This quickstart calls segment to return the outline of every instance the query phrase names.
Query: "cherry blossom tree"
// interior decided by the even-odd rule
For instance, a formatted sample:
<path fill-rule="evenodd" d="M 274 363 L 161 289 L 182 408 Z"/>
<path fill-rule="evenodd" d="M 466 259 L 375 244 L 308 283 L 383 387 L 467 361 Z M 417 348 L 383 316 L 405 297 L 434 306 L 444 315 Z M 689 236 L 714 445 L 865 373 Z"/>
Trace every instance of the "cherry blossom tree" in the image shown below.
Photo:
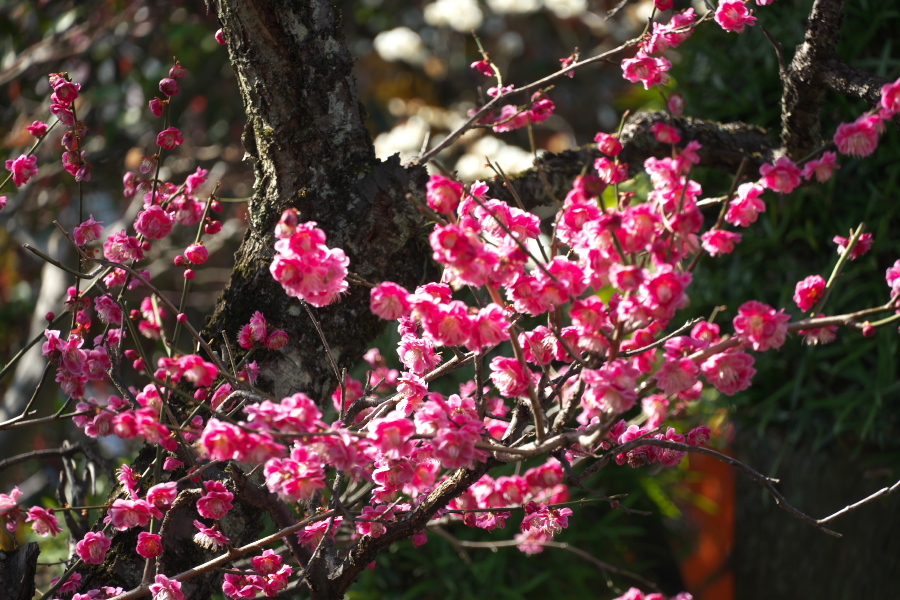
<path fill-rule="evenodd" d="M 795 284 L 794 299 L 801 317 L 749 297 L 727 319 L 684 319 L 694 274 L 704 260 L 740 252 L 741 229 L 753 225 L 772 199 L 828 179 L 843 162 L 871 155 L 900 108 L 900 84 L 851 69 L 834 55 L 844 4 L 836 0 L 813 1 L 806 36 L 790 63 L 774 39 L 784 91 L 780 141 L 752 125 L 715 123 L 688 116 L 681 98 L 667 91 L 670 50 L 687 43 L 697 27 L 718 27 L 735 36 L 759 25 L 756 13 L 778 7 L 725 0 L 703 13 L 656 0 L 653 20 L 640 36 L 598 55 L 561 57 L 561 68 L 528 85 L 510 85 L 485 49 L 472 66 L 484 79 L 486 99 L 457 129 L 409 162 L 376 159 L 358 96 L 338 13 L 330 3 L 311 0 L 275 6 L 265 2 L 210 2 L 238 81 L 247 117 L 243 141 L 256 178 L 245 231 L 228 285 L 204 327 L 191 322 L 183 307 L 189 284 L 210 257 L 206 244 L 221 231 L 216 192 L 200 195 L 209 174 L 200 169 L 180 183 L 161 180 L 160 157 L 186 141 L 169 117 L 189 71 L 176 60 L 148 109 L 161 122 L 153 155 L 124 179 L 124 194 L 142 205 L 127 229 L 108 233 L 89 215 L 65 237 L 78 257 L 78 269 L 29 247 L 74 279 L 65 305 L 36 340 L 67 402 L 53 417 L 35 417 L 30 405 L 0 430 L 68 418 L 90 438 L 114 436 L 142 443 L 120 468 L 106 502 L 97 507 L 23 505 L 19 487 L 0 493 L 0 512 L 11 532 L 28 523 L 38 537 L 61 535 L 60 511 L 72 537 L 72 557 L 41 597 L 199 599 L 220 592 L 231 598 L 284 597 L 341 598 L 379 554 L 401 540 L 424 544 L 435 527 L 453 523 L 497 532 L 528 555 L 564 545 L 556 539 L 579 516 L 573 506 L 590 500 L 629 510 L 588 486 L 602 469 L 678 465 L 689 452 L 712 455 L 748 475 L 794 517 L 834 537 L 837 518 L 897 489 L 887 488 L 831 516 L 815 519 L 792 505 L 769 476 L 705 446 L 711 433 L 706 425 L 679 432 L 666 420 L 712 391 L 731 396 L 753 385 L 757 353 L 778 350 L 896 327 L 900 260 L 887 266 L 884 295 L 852 313 L 826 316 L 826 304 L 842 274 L 873 242 L 862 223 L 837 243 L 830 276 L 812 274 Z M 594 145 L 542 158 L 512 181 L 500 168 L 494 181 L 459 181 L 451 173 L 426 170 L 445 149 L 473 127 L 502 132 L 541 124 L 554 112 L 552 84 L 608 60 L 617 62 L 626 81 L 662 92 L 668 110 L 631 115 L 618 131 L 598 132 Z M 58 127 L 62 135 L 64 171 L 80 183 L 91 179 L 77 99 L 88 91 L 64 72 L 50 75 L 52 124 L 36 122 L 28 129 L 39 144 Z M 161 292 L 140 262 L 177 228 L 192 228 L 194 239 L 172 261 L 186 281 L 181 303 Z M 15 598 L 32 598 L 38 546 L 29 543 L 0 568 L 0 584 L 22 582 Z M 827 132 L 820 122 L 825 93 L 850 94 L 868 101 L 869 109 Z M 24 186 L 41 172 L 33 149 L 7 161 L 7 185 Z M 391 370 L 370 346 L 388 323 L 401 334 L 397 354 L 403 371 Z M 698 166 L 720 169 L 730 175 L 730 188 L 710 191 L 691 176 Z M 663 598 L 639 574 L 623 573 L 639 583 L 620 598 Z M 355 381 L 347 371 L 364 357 L 372 369 L 367 381 Z M 454 393 L 439 394 L 429 386 L 454 374 Z M 116 386 L 117 394 L 91 395 L 97 380 Z M 440 273 L 423 268 L 423 237 Z M 628 184 L 638 176 L 650 183 L 646 195 Z M 554 216 L 542 222 L 534 210 L 550 206 Z M 521 474 L 498 474 L 511 462 L 522 466 Z M 271 519 L 275 530 L 264 534 L 260 513 Z M 149 352 L 139 339 L 158 341 Z"/>

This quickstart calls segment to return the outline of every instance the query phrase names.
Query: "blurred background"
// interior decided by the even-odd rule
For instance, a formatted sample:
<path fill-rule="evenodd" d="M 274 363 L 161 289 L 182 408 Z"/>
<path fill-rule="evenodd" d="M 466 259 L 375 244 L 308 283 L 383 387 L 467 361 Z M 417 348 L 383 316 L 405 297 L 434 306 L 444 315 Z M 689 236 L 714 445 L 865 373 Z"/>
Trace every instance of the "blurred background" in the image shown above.
<path fill-rule="evenodd" d="M 161 178 L 178 184 L 199 166 L 210 170 L 209 191 L 219 181 L 225 229 L 211 245 L 211 263 L 199 271 L 188 299 L 192 321 L 201 324 L 226 281 L 244 226 L 245 199 L 252 193 L 252 170 L 241 158 L 242 105 L 225 49 L 212 38 L 218 26 L 202 2 L 85 0 L 7 1 L 0 3 L 0 146 L 4 161 L 25 152 L 34 141 L 25 128 L 35 119 L 50 121 L 48 72 L 66 72 L 84 87 L 76 108 L 88 127 L 84 147 L 93 177 L 80 187 L 61 169 L 58 131 L 39 148 L 40 175 L 23 189 L 7 186 L 8 206 L 0 212 L 0 366 L 46 327 L 45 313 L 59 311 L 70 278 L 21 249 L 24 242 L 72 264 L 73 258 L 51 221 L 70 229 L 78 223 L 78 197 L 108 233 L 127 227 L 137 208 L 122 193 L 122 175 L 138 171 L 142 157 L 155 151 L 155 134 L 163 128 L 146 107 L 176 57 L 190 72 L 174 100 L 171 124 L 183 130 L 186 143 L 163 158 Z M 654 516 L 628 515 L 598 503 L 578 510 L 569 529 L 557 538 L 617 568 L 638 572 L 670 594 L 686 589 L 702 600 L 797 597 L 852 598 L 894 590 L 890 576 L 900 557 L 900 513 L 893 498 L 834 524 L 846 537 L 837 541 L 791 518 L 754 484 L 718 463 L 692 455 L 679 469 L 606 468 L 589 486 L 608 495 L 627 493 L 626 506 L 652 512 Z M 616 2 L 591 0 L 339 0 L 348 44 L 357 61 L 358 88 L 378 156 L 412 158 L 461 123 L 493 84 L 468 66 L 480 58 L 472 30 L 503 73 L 505 83 L 523 85 L 550 73 L 577 48 L 583 58 L 597 54 L 641 33 L 654 9 L 650 0 L 632 0 L 607 19 Z M 708 396 L 680 417 L 679 432 L 704 422 L 714 429 L 713 445 L 782 480 L 784 495 L 802 511 L 820 518 L 896 480 L 899 471 L 897 330 L 887 329 L 870 338 L 845 332 L 829 347 L 802 347 L 795 338 L 779 353 L 758 354 L 755 386 L 733 397 Z M 829 183 L 808 186 L 785 198 L 766 196 L 768 209 L 731 258 L 705 260 L 696 274 L 688 317 L 707 316 L 724 305 L 723 323 L 750 297 L 792 311 L 794 282 L 816 273 L 827 277 L 837 258 L 831 239 L 864 221 L 875 236 L 874 250 L 849 266 L 827 309 L 830 315 L 885 303 L 884 271 L 900 256 L 897 195 L 900 136 L 891 123 L 876 154 L 863 161 L 847 160 Z M 429 543 L 414 551 L 408 542 L 379 557 L 348 598 L 612 598 L 635 582 L 559 548 L 528 557 L 514 548 L 461 548 L 431 534 Z M 558 81 L 549 95 L 557 106 L 555 116 L 535 127 L 532 141 L 525 130 L 501 134 L 480 128 L 440 155 L 440 165 L 467 180 L 489 177 L 485 155 L 510 174 L 531 167 L 535 153 L 557 152 L 591 142 L 596 131 L 615 131 L 625 111 L 663 108 L 660 94 L 623 81 L 618 64 L 599 64 Z M 775 52 L 758 26 L 737 37 L 709 24 L 668 57 L 673 61 L 671 90 L 685 95 L 686 114 L 723 122 L 741 120 L 763 126 L 778 137 L 781 91 Z M 839 53 L 849 64 L 892 79 L 900 76 L 900 52 L 893 48 L 890 18 L 898 15 L 892 3 L 872 1 L 848 5 Z M 98 464 L 77 454 L 73 459 L 23 462 L 0 471 L 0 494 L 19 484 L 29 505 L 54 496 L 61 472 L 71 479 L 109 478 Z M 0 380 L 0 423 L 18 415 L 40 380 L 45 364 L 37 351 Z M 784 0 L 755 12 L 788 53 L 801 41 L 811 1 Z M 36 448 L 55 448 L 82 436 L 64 423 L 45 428 L 0 431 L 0 460 Z M 156 244 L 148 266 L 159 286 L 173 298 L 180 296 L 182 279 L 170 260 L 191 241 L 189 233 Z M 825 135 L 868 108 L 861 101 L 828 95 L 822 118 Z M 732 174 L 700 170 L 692 175 L 710 196 L 725 194 Z M 459 526 L 448 531 L 460 540 L 500 541 L 518 532 L 512 523 L 505 531 L 491 534 Z M 50 414 L 65 401 L 51 381 L 34 403 L 40 415 Z M 42 563 L 63 559 L 70 552 L 61 538 L 43 547 Z M 110 458 L 127 456 L 130 447 L 103 442 L 96 452 Z M 388 332 L 381 349 L 389 361 L 395 341 Z"/>

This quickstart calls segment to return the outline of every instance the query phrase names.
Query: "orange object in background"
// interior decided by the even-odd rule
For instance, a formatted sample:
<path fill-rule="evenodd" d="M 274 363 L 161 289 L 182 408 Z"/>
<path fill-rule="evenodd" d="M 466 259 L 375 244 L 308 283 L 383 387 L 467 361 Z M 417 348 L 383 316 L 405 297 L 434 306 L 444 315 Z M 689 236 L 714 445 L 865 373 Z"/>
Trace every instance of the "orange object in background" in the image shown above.
<path fill-rule="evenodd" d="M 696 532 L 693 550 L 681 563 L 682 578 L 687 589 L 693 594 L 694 600 L 733 600 L 735 596 L 735 580 L 729 566 L 730 555 L 734 546 L 735 516 L 735 471 L 731 466 L 711 456 L 695 453 L 689 455 L 691 473 L 695 476 L 682 483 L 693 495 L 701 497 L 702 502 L 692 502 L 683 507 L 685 517 Z"/>

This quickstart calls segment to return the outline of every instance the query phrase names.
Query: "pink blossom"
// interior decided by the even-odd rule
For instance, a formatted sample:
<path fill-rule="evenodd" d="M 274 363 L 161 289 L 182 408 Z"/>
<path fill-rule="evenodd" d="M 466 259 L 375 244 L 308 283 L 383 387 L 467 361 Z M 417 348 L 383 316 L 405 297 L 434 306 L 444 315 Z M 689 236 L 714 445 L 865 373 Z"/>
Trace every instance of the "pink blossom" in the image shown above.
<path fill-rule="evenodd" d="M 158 97 L 155 97 L 149 101 L 149 108 L 151 112 L 154 116 L 158 118 L 162 116 L 164 112 L 164 110 L 168 103 L 168 100 L 163 100 Z"/>
<path fill-rule="evenodd" d="M 169 127 L 158 134 L 157 139 L 157 145 L 163 148 L 171 150 L 182 144 L 184 139 L 179 129 L 173 127 Z"/>
<path fill-rule="evenodd" d="M 41 121 L 36 120 L 30 125 L 25 128 L 35 137 L 39 138 L 46 134 L 48 128 L 48 124 Z"/>
<path fill-rule="evenodd" d="M 600 157 L 594 162 L 594 167 L 598 172 L 601 180 L 610 185 L 625 182 L 629 177 L 628 168 L 628 164 L 615 162 L 606 157 Z"/>
<path fill-rule="evenodd" d="M 877 147 L 879 132 L 878 128 L 881 123 L 880 118 L 875 123 L 865 114 L 852 123 L 843 123 L 839 125 L 834 136 L 834 141 L 838 149 L 842 154 L 863 157 L 872 154 Z"/>
<path fill-rule="evenodd" d="M 598 149 L 602 152 L 610 156 L 617 156 L 622 151 L 623 147 L 616 134 L 609 134 L 600 132 L 595 135 L 594 140 L 598 145 Z"/>
<path fill-rule="evenodd" d="M 677 93 L 670 95 L 667 102 L 667 106 L 670 113 L 677 116 L 683 114 L 685 103 L 684 99 L 682 94 Z"/>
<path fill-rule="evenodd" d="M 28 156 L 24 154 L 13 160 L 7 160 L 5 164 L 7 170 L 11 172 L 14 184 L 20 187 L 24 185 L 34 176 L 38 173 L 37 158 L 35 155 Z"/>
<path fill-rule="evenodd" d="M 760 169 L 760 173 L 762 177 L 761 181 L 764 186 L 777 192 L 784 193 L 790 193 L 800 184 L 801 172 L 792 160 L 784 155 L 776 160 L 774 164 L 765 164 Z M 742 4 L 740 1 L 735 3 Z"/>
<path fill-rule="evenodd" d="M 162 239 L 169 235 L 173 228 L 175 220 L 173 215 L 157 205 L 153 205 L 138 214 L 137 218 L 134 224 L 135 230 L 147 239 L 156 240 Z"/>
<path fill-rule="evenodd" d="M 850 255 L 850 259 L 854 260 L 868 252 L 871 248 L 874 242 L 873 233 L 863 233 L 860 236 Z M 838 245 L 837 251 L 839 255 L 843 255 L 849 243 L 849 239 L 839 236 L 835 236 L 832 241 Z"/>
<path fill-rule="evenodd" d="M 825 280 L 819 275 L 812 275 L 797 283 L 793 299 L 800 309 L 805 312 L 809 310 L 824 296 L 826 284 Z"/>
<path fill-rule="evenodd" d="M 104 256 L 110 261 L 123 263 L 133 260 L 141 260 L 144 256 L 144 251 L 141 243 L 134 236 L 128 236 L 124 230 L 109 236 L 104 244 Z"/>
<path fill-rule="evenodd" d="M 491 65 L 490 61 L 484 59 L 482 60 L 471 63 L 470 68 L 475 69 L 483 75 L 487 77 L 491 77 L 495 75 L 494 71 Z"/>
<path fill-rule="evenodd" d="M 755 359 L 750 355 L 744 352 L 728 352 L 711 356 L 701 364 L 701 370 L 706 380 L 722 393 L 730 396 L 749 387 L 752 379 L 756 372 L 753 366 Z"/>
<path fill-rule="evenodd" d="M 837 326 L 827 326 L 825 327 L 818 327 L 810 329 L 802 329 L 798 332 L 804 337 L 803 342 L 807 345 L 827 344 L 835 340 L 838 328 Z M 824 317 L 824 314 L 819 314 L 815 317 Z"/>
<path fill-rule="evenodd" d="M 203 264 L 208 260 L 209 254 L 208 249 L 201 243 L 199 244 L 192 244 L 185 250 L 184 257 L 194 265 L 199 265 Z"/>
<path fill-rule="evenodd" d="M 368 426 L 369 433 L 368 438 L 387 458 L 397 460 L 409 454 L 414 443 L 410 438 L 415 432 L 415 425 L 400 410 L 394 410 L 383 417 L 372 421 Z"/>
<path fill-rule="evenodd" d="M 85 564 L 103 564 L 105 556 L 111 545 L 111 540 L 102 532 L 88 532 L 76 545 L 76 552 Z"/>
<path fill-rule="evenodd" d="M 696 383 L 699 372 L 699 366 L 690 358 L 667 359 L 654 376 L 659 387 L 665 394 L 670 395 L 686 390 Z"/>
<path fill-rule="evenodd" d="M 438 212 L 448 214 L 452 214 L 456 209 L 462 196 L 463 190 L 462 184 L 440 175 L 432 175 L 429 179 L 426 188 L 426 197 L 429 207 Z"/>
<path fill-rule="evenodd" d="M 346 279 L 349 260 L 341 249 L 331 249 L 324 245 L 325 235 L 312 221 L 292 227 L 284 226 L 285 218 L 284 214 L 278 226 L 283 233 L 274 247 L 278 253 L 270 266 L 270 273 L 283 287 L 288 295 L 302 299 L 314 306 L 321 307 L 334 302 L 348 287 Z"/>
<path fill-rule="evenodd" d="M 318 490 L 325 486 L 325 475 L 322 460 L 316 453 L 304 447 L 294 446 L 288 459 L 270 458 L 265 462 L 264 473 L 268 489 L 287 502 L 297 502 L 310 497 Z"/>
<path fill-rule="evenodd" d="M 716 11 L 715 20 L 725 31 L 737 33 L 742 33 L 747 25 L 753 26 L 756 21 L 752 11 L 747 9 L 745 3 L 741 0 L 720 0 L 720 3 Z"/>
<path fill-rule="evenodd" d="M 880 104 L 886 113 L 884 118 L 891 118 L 895 114 L 900 112 L 900 78 L 896 81 L 882 86 Z"/>
<path fill-rule="evenodd" d="M 278 350 L 287 345 L 289 338 L 287 332 L 280 330 L 275 330 L 268 335 L 265 341 L 265 347 L 270 350 Z"/>
<path fill-rule="evenodd" d="M 506 86 L 498 86 L 490 87 L 487 91 L 487 95 L 493 98 L 505 95 L 511 93 L 515 85 L 511 84 Z"/>
<path fill-rule="evenodd" d="M 202 547 L 210 550 L 215 551 L 231 542 L 231 540 L 220 530 L 218 522 L 211 527 L 208 527 L 197 519 L 192 522 L 198 531 L 193 537 L 193 541 Z"/>
<path fill-rule="evenodd" d="M 163 515 L 157 508 L 145 500 L 141 499 L 131 500 L 123 499 L 119 498 L 114 501 L 108 512 L 108 514 L 104 521 L 111 524 L 113 528 L 122 531 L 135 527 L 146 527 L 152 518 L 162 519 Z"/>
<path fill-rule="evenodd" d="M 369 535 L 375 539 L 386 533 L 387 529 L 383 523 L 386 521 L 393 521 L 395 517 L 388 505 L 381 505 L 376 507 L 368 506 L 363 507 L 361 519 L 367 519 L 367 521 L 358 520 L 356 526 L 357 532 L 361 535 Z"/>
<path fill-rule="evenodd" d="M 146 500 L 161 510 L 165 511 L 171 507 L 178 495 L 177 482 L 166 482 L 154 485 L 147 491 Z"/>
<path fill-rule="evenodd" d="M 480 310 L 474 319 L 469 338 L 465 343 L 466 347 L 470 350 L 479 352 L 486 348 L 494 346 L 505 340 L 509 339 L 509 330 L 510 324 L 504 309 L 495 303 L 491 303 Z"/>
<path fill-rule="evenodd" d="M 731 201 L 724 220 L 733 225 L 746 227 L 756 221 L 760 212 L 765 212 L 766 206 L 764 202 L 760 197 L 764 192 L 764 188 L 760 185 L 756 183 L 744 183 L 739 186 L 737 190 L 736 198 Z"/>
<path fill-rule="evenodd" d="M 514 398 L 527 394 L 531 376 L 530 370 L 524 368 L 515 358 L 511 357 L 496 356 L 492 360 L 490 364 L 491 373 L 490 377 L 500 394 L 509 398 Z"/>
<path fill-rule="evenodd" d="M 733 320 L 735 331 L 745 341 L 750 343 L 754 350 L 763 351 L 773 348 L 778 348 L 784 343 L 787 332 L 787 327 L 786 323 L 790 320 L 790 316 L 782 311 L 778 311 L 758 301 L 753 300 L 745 303 L 739 308 L 738 315 Z"/>
<path fill-rule="evenodd" d="M 701 237 L 703 247 L 711 256 L 715 256 L 719 254 L 730 254 L 734 249 L 734 245 L 740 242 L 742 238 L 742 234 L 719 229 L 706 231 Z"/>
<path fill-rule="evenodd" d="M 160 80 L 159 87 L 160 92 L 169 97 L 176 95 L 180 92 L 180 88 L 177 80 L 171 77 L 167 77 Z"/>
<path fill-rule="evenodd" d="M 687 305 L 689 301 L 686 290 L 692 279 L 692 275 L 689 271 L 680 273 L 668 265 L 663 265 L 656 274 L 648 277 L 641 285 L 639 291 L 639 297 L 642 304 L 655 316 L 666 319 L 672 318 L 677 310 Z"/>
<path fill-rule="evenodd" d="M 832 176 L 835 169 L 841 168 L 837 163 L 837 155 L 833 152 L 825 151 L 820 159 L 807 161 L 802 171 L 802 175 L 806 180 L 810 180 L 814 175 L 819 183 L 823 183 L 829 180 Z"/>
<path fill-rule="evenodd" d="M 73 235 L 76 245 L 83 246 L 92 241 L 99 239 L 102 233 L 102 226 L 103 222 L 96 222 L 91 214 L 88 220 L 75 227 Z"/>
<path fill-rule="evenodd" d="M 7 197 L 5 196 L 0 196 L 0 210 L 1 210 L 6 207 L 7 203 Z"/>
<path fill-rule="evenodd" d="M 32 522 L 32 527 L 35 533 L 43 537 L 50 536 L 54 537 L 63 531 L 59 525 L 58 520 L 54 515 L 54 510 L 36 506 L 29 509 L 27 513 L 26 522 Z"/>
<path fill-rule="evenodd" d="M 370 308 L 373 313 L 383 319 L 390 320 L 395 320 L 404 315 L 408 315 L 410 311 L 411 305 L 409 299 L 410 295 L 408 291 L 400 285 L 387 281 L 376 286 L 371 291 Z"/>
<path fill-rule="evenodd" d="M 153 595 L 153 600 L 185 600 L 185 595 L 181 590 L 181 582 L 167 577 L 162 574 L 155 575 L 155 583 L 150 585 L 150 590 Z"/>
<path fill-rule="evenodd" d="M 886 280 L 888 285 L 891 289 L 891 296 L 892 298 L 900 295 L 900 259 L 894 262 L 894 265 L 886 270 Z"/>
<path fill-rule="evenodd" d="M 162 543 L 160 535 L 147 532 L 139 532 L 136 547 L 137 554 L 145 558 L 154 558 L 161 555 L 164 549 Z"/>
<path fill-rule="evenodd" d="M 60 80 L 57 84 L 53 86 L 54 91 L 51 95 L 51 101 L 55 104 L 66 106 L 69 106 L 78 96 L 81 88 L 81 84 L 63 80 Z"/>
<path fill-rule="evenodd" d="M 623 77 L 627 80 L 634 83 L 639 81 L 643 83 L 645 89 L 658 85 L 664 85 L 669 82 L 669 77 L 666 72 L 671 68 L 671 62 L 662 57 L 653 57 L 646 55 L 643 51 L 639 51 L 634 58 L 622 60 Z"/>
<path fill-rule="evenodd" d="M 658 142 L 666 144 L 676 144 L 681 141 L 681 137 L 677 129 L 662 122 L 656 122 L 650 129 Z"/>

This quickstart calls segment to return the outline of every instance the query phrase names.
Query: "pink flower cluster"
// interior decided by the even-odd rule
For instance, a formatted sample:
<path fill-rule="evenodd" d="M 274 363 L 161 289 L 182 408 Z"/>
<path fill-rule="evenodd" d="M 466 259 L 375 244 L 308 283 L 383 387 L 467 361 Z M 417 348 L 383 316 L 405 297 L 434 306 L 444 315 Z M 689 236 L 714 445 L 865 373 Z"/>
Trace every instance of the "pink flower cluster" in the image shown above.
<path fill-rule="evenodd" d="M 225 575 L 223 591 L 229 598 L 255 598 L 258 593 L 262 593 L 266 596 L 275 596 L 285 589 L 293 572 L 292 567 L 283 563 L 282 557 L 271 550 L 266 550 L 261 555 L 252 558 L 253 569 L 246 571 L 242 574 L 229 573 Z"/>
<path fill-rule="evenodd" d="M 262 312 L 256 311 L 251 317 L 248 323 L 242 327 L 239 333 L 238 342 L 241 347 L 246 349 L 250 349 L 259 344 L 270 350 L 277 350 L 285 346 L 288 341 L 288 335 L 285 331 L 279 330 L 269 331 L 269 326 Z"/>
<path fill-rule="evenodd" d="M 276 255 L 270 267 L 271 275 L 281 284 L 288 295 L 305 301 L 314 306 L 321 307 L 335 302 L 348 286 L 346 279 L 349 260 L 341 249 L 332 249 L 325 246 L 326 237 L 323 231 L 313 222 L 299 223 L 299 212 L 294 209 L 288 209 L 283 214 L 276 228 L 276 236 L 278 240 L 275 245 Z"/>

